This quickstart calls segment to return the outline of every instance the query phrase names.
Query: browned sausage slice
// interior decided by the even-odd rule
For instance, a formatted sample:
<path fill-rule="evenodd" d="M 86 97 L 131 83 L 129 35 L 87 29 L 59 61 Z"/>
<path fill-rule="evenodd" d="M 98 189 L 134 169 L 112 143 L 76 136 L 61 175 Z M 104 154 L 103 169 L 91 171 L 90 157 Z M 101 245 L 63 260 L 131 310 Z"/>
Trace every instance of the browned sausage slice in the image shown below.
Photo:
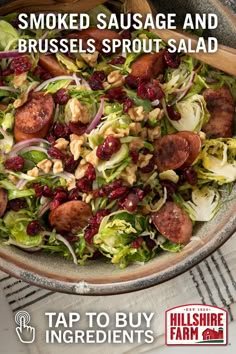
<path fill-rule="evenodd" d="M 39 64 L 54 77 L 64 75 L 68 75 L 68 72 L 65 70 L 67 69 L 62 68 L 56 59 L 52 55 L 48 55 L 40 54 L 39 57 Z"/>
<path fill-rule="evenodd" d="M 92 212 L 90 206 L 84 202 L 76 200 L 74 201 L 70 201 L 62 204 L 58 207 L 50 212 L 49 217 L 49 222 L 51 226 L 55 228 L 57 232 L 61 233 L 66 232 L 70 232 L 75 233 L 81 231 L 84 227 L 88 225 L 89 220 L 92 215 Z"/>
<path fill-rule="evenodd" d="M 8 201 L 8 195 L 6 190 L 2 188 L 0 188 L 0 216 L 1 218 L 4 214 L 7 207 Z"/>
<path fill-rule="evenodd" d="M 160 210 L 152 214 L 151 215 L 151 219 L 155 226 L 162 235 L 171 241 L 175 243 L 186 244 L 190 241 L 190 238 L 192 234 L 192 223 L 190 218 L 186 212 L 178 205 L 173 202 L 169 201 L 164 204 Z"/>
<path fill-rule="evenodd" d="M 139 57 L 131 66 L 131 75 L 147 80 L 149 80 L 152 78 L 156 78 L 160 73 L 161 75 L 164 71 L 165 66 L 164 55 L 164 50 L 163 50 L 158 53 L 150 54 L 152 53 L 145 54 Z"/>
<path fill-rule="evenodd" d="M 155 164 L 157 165 L 157 169 L 161 172 L 167 170 L 180 168 L 187 160 L 189 156 L 189 145 L 186 139 L 179 135 L 175 134 L 170 134 L 172 135 L 167 135 L 162 137 L 158 139 L 154 142 L 154 148 Z"/>
<path fill-rule="evenodd" d="M 7 109 L 7 106 L 3 104 L 0 104 L 0 110 L 3 111 Z"/>
<path fill-rule="evenodd" d="M 229 89 L 225 85 L 217 90 L 207 89 L 202 93 L 207 103 L 207 108 L 211 115 L 210 119 L 206 125 L 201 129 L 206 133 L 208 137 L 213 138 L 217 138 L 221 137 L 226 138 L 233 136 L 235 104 L 233 98 Z"/>
<path fill-rule="evenodd" d="M 180 136 L 186 139 L 189 145 L 189 155 L 182 167 L 186 167 L 192 165 L 193 162 L 195 161 L 199 154 L 201 150 L 201 141 L 200 136 L 196 133 L 189 131 L 183 131 L 176 133 Z"/>
<path fill-rule="evenodd" d="M 31 98 L 26 102 L 26 104 L 17 109 L 15 115 L 15 121 L 14 132 L 15 140 L 19 141 L 35 137 L 42 138 L 46 135 L 50 127 L 53 118 L 54 102 L 52 96 L 49 94 L 45 94 L 41 92 L 37 92 L 32 94 Z"/>

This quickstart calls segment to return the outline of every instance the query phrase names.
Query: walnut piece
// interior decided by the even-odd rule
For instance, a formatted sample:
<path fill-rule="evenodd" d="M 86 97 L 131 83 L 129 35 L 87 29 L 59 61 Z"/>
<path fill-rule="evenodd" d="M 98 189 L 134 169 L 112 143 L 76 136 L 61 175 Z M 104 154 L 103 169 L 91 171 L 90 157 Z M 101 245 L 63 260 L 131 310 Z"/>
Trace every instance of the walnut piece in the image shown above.
<path fill-rule="evenodd" d="M 64 170 L 62 161 L 60 159 L 56 159 L 54 160 L 53 161 L 53 174 L 55 174 L 55 175 L 59 173 L 62 173 L 63 171 Z"/>
<path fill-rule="evenodd" d="M 62 138 L 60 138 L 56 140 L 56 144 L 53 146 L 60 150 L 65 150 L 67 147 L 69 143 L 66 139 Z"/>
<path fill-rule="evenodd" d="M 38 177 L 39 173 L 39 169 L 36 167 L 35 167 L 32 169 L 27 171 L 27 175 L 33 177 Z"/>
<path fill-rule="evenodd" d="M 115 70 L 113 71 L 109 74 L 107 78 L 108 84 L 110 84 L 111 87 L 114 88 L 122 86 L 124 82 L 124 78 L 120 71 L 121 70 Z"/>
<path fill-rule="evenodd" d="M 48 174 L 52 166 L 52 161 L 48 159 L 45 159 L 41 161 L 37 164 L 37 167 L 41 169 L 44 173 Z"/>
<path fill-rule="evenodd" d="M 98 51 L 93 52 L 95 53 L 89 54 L 90 53 L 86 54 L 81 54 L 82 59 L 86 62 L 89 66 L 94 67 L 96 66 L 99 53 Z"/>
<path fill-rule="evenodd" d="M 128 113 L 128 114 L 133 121 L 137 122 L 146 120 L 147 116 L 146 112 L 145 112 L 143 107 L 141 106 L 137 106 L 139 107 L 135 107 L 129 108 Z"/>

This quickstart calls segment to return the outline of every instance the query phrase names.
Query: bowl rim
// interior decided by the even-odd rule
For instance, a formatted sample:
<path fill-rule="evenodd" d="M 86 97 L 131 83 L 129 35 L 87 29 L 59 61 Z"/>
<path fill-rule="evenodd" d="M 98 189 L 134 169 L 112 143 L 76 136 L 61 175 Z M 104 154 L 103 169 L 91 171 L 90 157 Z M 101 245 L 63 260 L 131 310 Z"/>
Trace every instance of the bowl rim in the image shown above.
<path fill-rule="evenodd" d="M 158 285 L 174 278 L 184 273 L 199 263 L 223 245 L 236 231 L 236 214 L 233 213 L 225 226 L 225 229 L 221 229 L 207 242 L 193 253 L 190 252 L 182 261 L 158 272 L 134 279 L 118 282 L 95 283 L 83 280 L 79 280 L 78 282 L 73 282 L 52 278 L 46 275 L 41 275 L 32 270 L 27 270 L 27 268 L 17 264 L 17 261 L 9 261 L 3 251 L 0 248 L 0 269 L 10 275 L 35 286 L 49 290 L 53 292 L 58 292 L 76 295 L 88 295 L 92 296 L 97 295 L 115 295 L 127 293 L 145 289 Z"/>

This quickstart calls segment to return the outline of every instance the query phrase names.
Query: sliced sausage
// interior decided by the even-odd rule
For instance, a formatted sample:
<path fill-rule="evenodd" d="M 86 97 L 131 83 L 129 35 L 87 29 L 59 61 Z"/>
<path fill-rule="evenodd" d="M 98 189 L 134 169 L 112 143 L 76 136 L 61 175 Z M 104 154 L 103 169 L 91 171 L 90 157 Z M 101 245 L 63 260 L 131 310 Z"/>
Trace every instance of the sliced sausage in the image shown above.
<path fill-rule="evenodd" d="M 52 122 L 53 117 L 54 103 L 52 96 L 49 94 L 45 94 L 41 92 L 32 94 L 30 99 L 22 106 L 16 110 L 15 117 L 14 136 L 16 141 L 19 141 L 36 137 L 43 138 L 47 134 Z"/>
<path fill-rule="evenodd" d="M 175 243 L 186 244 L 190 241 L 190 238 L 192 234 L 192 222 L 190 218 L 186 212 L 177 204 L 173 202 L 169 201 L 164 204 L 160 210 L 151 214 L 151 219 L 155 226 L 162 235 L 171 241 Z"/>
<path fill-rule="evenodd" d="M 87 45 L 87 40 L 93 38 L 95 41 L 94 45 L 97 51 L 102 52 L 106 55 L 107 53 L 103 52 L 103 43 L 102 45 L 103 40 L 107 39 L 111 41 L 116 39 L 117 40 L 121 40 L 122 38 L 120 34 L 112 30 L 106 29 L 99 29 L 95 27 L 90 27 L 90 28 L 80 31 L 71 33 L 66 37 L 68 38 L 72 38 L 81 39 L 83 44 L 83 49 L 86 50 L 88 46 Z M 116 51 L 117 53 L 119 50 L 119 46 Z"/>
<path fill-rule="evenodd" d="M 189 156 L 189 145 L 186 139 L 181 136 L 177 134 L 170 134 L 172 135 L 167 135 L 155 140 L 154 145 L 154 154 L 155 162 L 157 169 L 161 172 L 167 170 L 180 168 L 187 160 Z"/>
<path fill-rule="evenodd" d="M 152 78 L 156 78 L 156 77 L 164 72 L 165 65 L 164 56 L 164 50 L 163 50 L 158 53 L 150 54 L 152 53 L 144 54 L 137 59 L 131 66 L 131 75 L 147 80 L 149 80 Z"/>
<path fill-rule="evenodd" d="M 192 165 L 193 162 L 195 161 L 199 154 L 201 150 L 201 141 L 200 136 L 196 133 L 189 131 L 182 131 L 177 133 L 180 136 L 186 139 L 189 145 L 189 155 L 187 159 L 181 167 L 186 167 Z"/>
<path fill-rule="evenodd" d="M 54 56 L 50 55 L 39 54 L 39 64 L 54 77 L 64 75 L 68 75 L 68 74 L 67 70 L 62 67 L 55 58 Z"/>
<path fill-rule="evenodd" d="M 7 109 L 7 106 L 3 104 L 0 104 L 0 110 L 3 111 Z"/>
<path fill-rule="evenodd" d="M 2 188 L 0 188 L 0 216 L 1 218 L 4 214 L 7 207 L 8 201 L 8 194 L 6 190 Z"/>
<path fill-rule="evenodd" d="M 92 215 L 92 212 L 90 206 L 84 202 L 76 200 L 74 201 L 70 201 L 62 204 L 58 207 L 50 212 L 49 217 L 49 222 L 51 226 L 55 228 L 57 232 L 61 233 L 66 232 L 70 232 L 75 233 L 80 231 L 88 224 L 89 220 Z"/>
<path fill-rule="evenodd" d="M 234 125 L 234 121 L 235 105 L 233 98 L 229 89 L 225 85 L 217 90 L 207 89 L 202 93 L 207 103 L 207 108 L 211 115 L 210 119 L 206 125 L 201 129 L 206 133 L 209 138 L 217 138 L 221 137 L 224 138 L 228 138 L 233 136 Z"/>

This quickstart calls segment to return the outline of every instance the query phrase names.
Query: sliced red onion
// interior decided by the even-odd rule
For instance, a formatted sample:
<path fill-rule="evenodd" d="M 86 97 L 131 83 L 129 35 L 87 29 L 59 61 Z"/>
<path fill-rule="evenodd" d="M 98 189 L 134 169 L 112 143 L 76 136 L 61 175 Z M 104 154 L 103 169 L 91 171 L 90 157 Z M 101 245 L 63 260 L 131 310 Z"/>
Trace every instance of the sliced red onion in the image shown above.
<path fill-rule="evenodd" d="M 56 239 L 60 241 L 67 247 L 71 254 L 73 258 L 73 262 L 77 265 L 78 265 L 77 258 L 73 249 L 70 244 L 64 237 L 59 234 L 56 234 Z"/>
<path fill-rule="evenodd" d="M 193 83 L 195 76 L 196 73 L 193 71 L 190 76 L 189 80 L 187 84 L 184 88 L 180 89 L 178 89 L 173 93 L 180 93 L 179 97 L 178 95 L 177 98 L 174 100 L 175 101 L 170 104 L 173 105 L 180 101 L 183 97 L 185 97 L 188 92 L 190 89 Z"/>
<path fill-rule="evenodd" d="M 16 187 L 17 189 L 21 190 L 28 182 L 28 180 L 22 179 L 21 179 L 17 182 Z"/>
<path fill-rule="evenodd" d="M 9 136 L 7 132 L 2 128 L 0 128 L 0 133 L 3 135 L 4 139 L 8 137 Z"/>
<path fill-rule="evenodd" d="M 86 89 L 91 90 L 91 88 L 88 82 L 83 78 L 82 77 L 81 85 L 85 87 Z"/>
<path fill-rule="evenodd" d="M 152 100 L 151 104 L 153 107 L 158 106 L 160 102 L 161 101 L 157 99 L 153 101 Z"/>
<path fill-rule="evenodd" d="M 26 147 L 31 146 L 35 144 L 45 144 L 50 145 L 50 144 L 47 140 L 38 138 L 34 138 L 32 139 L 28 139 L 20 142 L 14 145 L 14 146 L 9 154 L 9 157 L 16 155 L 19 151 Z"/>
<path fill-rule="evenodd" d="M 64 173 L 59 173 L 56 175 L 62 178 L 63 178 L 68 181 L 68 180 L 72 180 L 76 178 L 75 177 L 73 174 L 66 172 L 62 172 Z"/>
<path fill-rule="evenodd" d="M 15 58 L 25 55 L 22 53 L 17 52 L 19 51 L 3 51 L 5 52 L 0 51 L 0 59 L 6 59 Z"/>
<path fill-rule="evenodd" d="M 97 113 L 92 121 L 88 127 L 86 131 L 87 134 L 89 134 L 92 130 L 96 128 L 100 121 L 104 110 L 104 98 L 101 98 L 101 101 L 100 106 Z"/>
<path fill-rule="evenodd" d="M 79 86 L 80 88 L 81 84 L 81 79 L 77 77 L 77 76 L 74 72 L 73 77 L 73 78 L 75 82 L 77 87 Z"/>
<path fill-rule="evenodd" d="M 35 151 L 39 151 L 44 153 L 47 154 L 47 150 L 45 148 L 38 146 L 31 146 L 29 147 L 24 148 L 21 150 L 21 154 L 23 154 L 34 150 Z"/>
<path fill-rule="evenodd" d="M 51 83 L 61 80 L 69 80 L 74 81 L 74 78 L 72 76 L 62 75 L 63 76 L 58 76 L 47 80 L 40 84 L 34 91 L 36 92 L 40 91 L 46 86 Z"/>
<path fill-rule="evenodd" d="M 42 205 L 42 206 L 38 211 L 38 216 L 39 218 L 43 216 L 50 208 L 51 200 L 48 201 Z"/>
<path fill-rule="evenodd" d="M 3 90 L 15 93 L 18 93 L 20 91 L 18 90 L 8 86 L 0 86 L 0 90 Z"/>
<path fill-rule="evenodd" d="M 58 119 L 60 110 L 59 104 L 56 104 L 56 106 L 54 116 L 54 121 L 55 123 Z"/>

